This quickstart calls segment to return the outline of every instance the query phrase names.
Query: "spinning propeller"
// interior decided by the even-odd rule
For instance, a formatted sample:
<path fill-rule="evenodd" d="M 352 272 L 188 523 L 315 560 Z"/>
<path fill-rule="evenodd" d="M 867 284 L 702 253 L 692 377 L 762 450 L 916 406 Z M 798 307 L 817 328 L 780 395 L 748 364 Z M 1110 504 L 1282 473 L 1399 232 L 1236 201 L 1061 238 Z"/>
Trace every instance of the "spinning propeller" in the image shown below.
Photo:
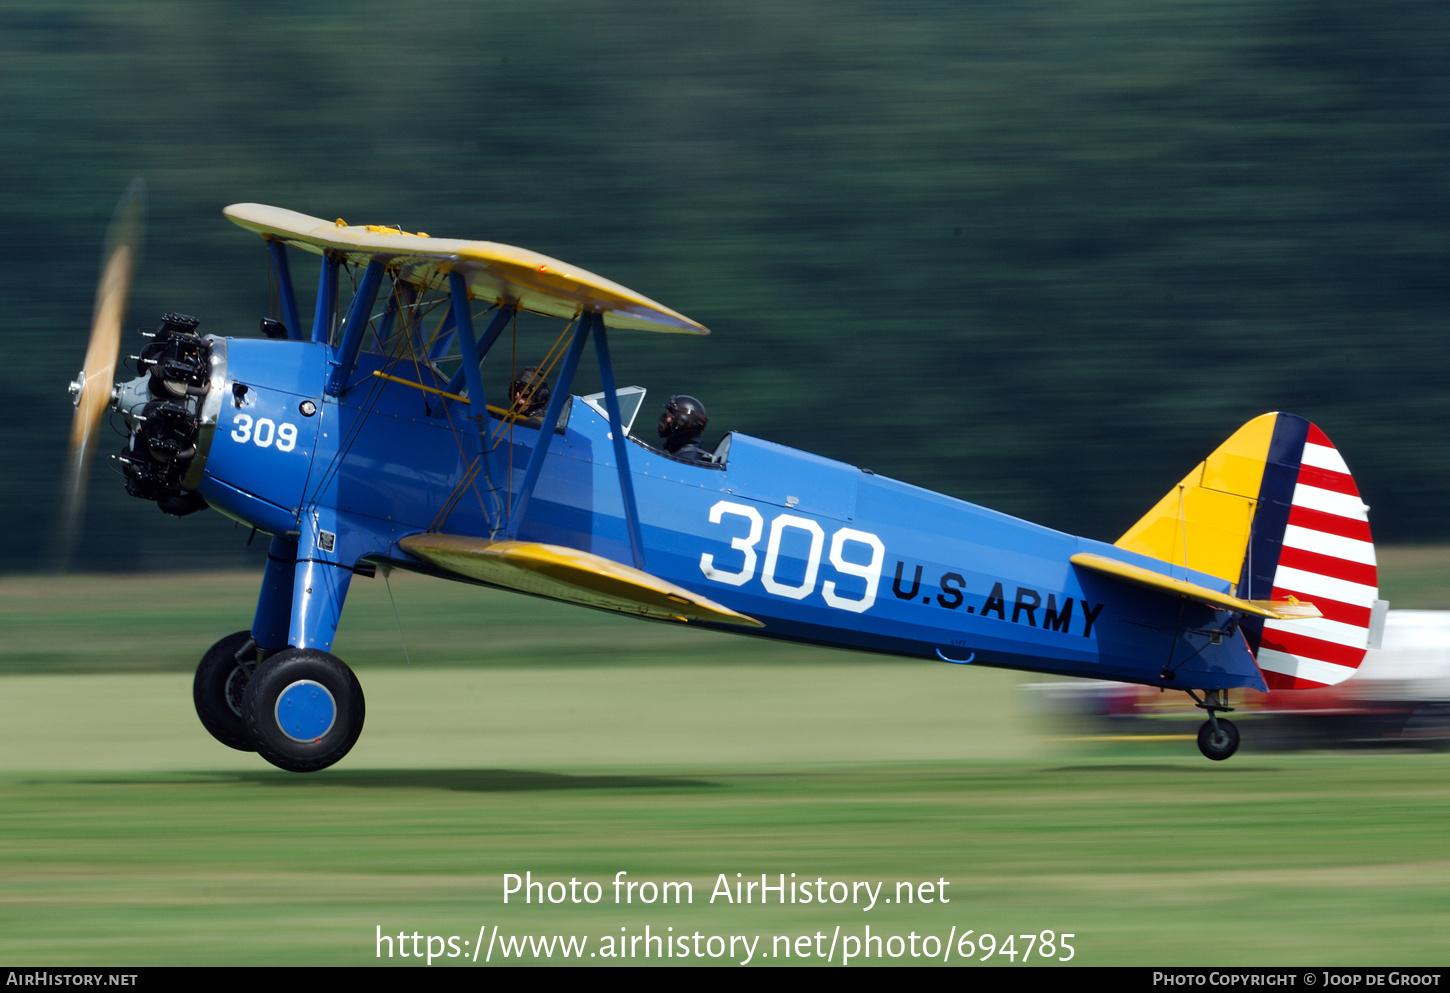
<path fill-rule="evenodd" d="M 116 208 L 106 238 L 84 366 L 69 388 L 75 408 L 71 433 L 66 485 L 65 509 L 60 534 L 62 564 L 68 565 L 77 543 L 82 522 L 89 468 L 99 426 L 110 402 L 124 316 L 132 277 L 142 243 L 146 206 L 146 186 L 139 177 L 133 181 Z"/>

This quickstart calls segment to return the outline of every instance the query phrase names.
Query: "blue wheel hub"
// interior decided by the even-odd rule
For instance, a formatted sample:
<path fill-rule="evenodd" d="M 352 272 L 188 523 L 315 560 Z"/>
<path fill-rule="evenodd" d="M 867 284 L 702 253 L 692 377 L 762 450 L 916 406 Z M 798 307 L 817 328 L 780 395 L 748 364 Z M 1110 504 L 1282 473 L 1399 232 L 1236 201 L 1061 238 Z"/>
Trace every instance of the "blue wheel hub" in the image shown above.
<path fill-rule="evenodd" d="M 319 741 L 335 724 L 337 713 L 336 703 L 330 691 L 323 685 L 313 680 L 299 680 L 288 685 L 278 696 L 275 708 L 275 717 L 279 727 L 287 737 L 302 743 L 313 743 Z"/>

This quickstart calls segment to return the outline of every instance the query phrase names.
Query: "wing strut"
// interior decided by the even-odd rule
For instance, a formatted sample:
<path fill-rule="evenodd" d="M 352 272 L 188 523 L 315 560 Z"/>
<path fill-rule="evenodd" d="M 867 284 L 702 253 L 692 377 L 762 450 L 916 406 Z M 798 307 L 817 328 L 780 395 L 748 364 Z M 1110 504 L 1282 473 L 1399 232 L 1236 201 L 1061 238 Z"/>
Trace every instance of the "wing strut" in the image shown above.
<path fill-rule="evenodd" d="M 636 569 L 645 570 L 645 556 L 637 509 L 628 462 L 628 453 L 602 315 L 586 311 L 579 319 L 541 426 L 540 437 L 532 453 L 506 532 L 510 539 L 517 538 L 558 422 L 564 401 L 568 396 L 587 337 L 593 331 L 620 481 L 622 499 L 633 561 Z"/>
<path fill-rule="evenodd" d="M 327 344 L 330 340 L 332 325 L 336 309 L 336 299 L 340 253 L 330 251 L 325 253 L 320 273 L 311 339 L 315 343 Z"/>
<path fill-rule="evenodd" d="M 392 290 L 389 294 L 383 315 L 379 324 L 374 333 L 378 349 L 386 354 L 391 335 L 399 313 L 401 298 L 400 288 L 408 284 L 401 284 L 394 280 Z"/>
<path fill-rule="evenodd" d="M 486 485 L 491 494 L 493 507 L 490 524 L 491 531 L 496 531 L 499 525 L 499 511 L 496 486 L 493 481 L 485 426 L 488 416 L 485 392 L 480 367 L 480 360 L 470 312 L 467 285 L 462 275 L 450 273 L 451 304 L 462 355 L 463 369 L 468 387 L 469 420 L 475 430 L 479 456 Z M 552 437 L 551 431 L 545 436 Z"/>
<path fill-rule="evenodd" d="M 326 392 L 334 397 L 341 395 L 353 370 L 380 286 L 385 266 L 375 257 L 368 265 L 349 309 L 341 340 L 335 352 L 335 362 L 326 387 Z"/>
<path fill-rule="evenodd" d="M 455 319 L 452 310 L 445 314 L 427 354 L 429 361 L 436 362 L 445 358 L 448 354 L 457 331 Z"/>
<path fill-rule="evenodd" d="M 282 318 L 286 326 L 290 340 L 302 340 L 302 331 L 288 261 L 286 244 L 275 238 L 268 238 L 266 241 L 279 291 L 281 303 Z"/>
<path fill-rule="evenodd" d="M 516 311 L 511 307 L 504 307 L 496 311 L 477 346 L 477 352 L 480 364 L 507 325 Z M 443 392 L 445 394 L 458 394 L 466 382 L 466 369 L 461 365 L 453 375 Z M 445 396 L 435 401 L 430 397 L 428 402 L 430 411 L 436 416 L 442 416 L 442 405 L 447 402 Z"/>
<path fill-rule="evenodd" d="M 421 346 L 415 344 L 419 337 L 415 329 L 421 320 L 412 311 L 418 295 L 416 288 L 409 284 L 395 279 L 393 286 L 393 296 L 390 300 L 390 312 L 385 314 L 380 334 L 385 328 L 387 332 L 381 339 L 380 344 L 385 354 L 396 347 L 401 351 L 411 349 L 416 353 L 421 353 Z M 401 323 L 395 324 L 390 322 L 389 317 L 395 318 L 401 317 Z"/>
<path fill-rule="evenodd" d="M 581 323 L 593 320 L 596 350 L 614 447 L 634 567 L 642 571 L 646 569 L 644 550 L 628 461 L 628 451 L 608 348 L 605 326 L 600 314 L 586 314 Z"/>
<path fill-rule="evenodd" d="M 540 436 L 531 455 L 521 487 L 509 518 L 507 534 L 510 539 L 516 538 L 520 526 L 523 521 L 566 399 L 570 396 L 570 389 L 592 322 L 582 319 L 578 321 L 540 428 Z M 463 277 L 450 275 L 450 279 L 455 279 L 455 296 L 463 285 Z"/>

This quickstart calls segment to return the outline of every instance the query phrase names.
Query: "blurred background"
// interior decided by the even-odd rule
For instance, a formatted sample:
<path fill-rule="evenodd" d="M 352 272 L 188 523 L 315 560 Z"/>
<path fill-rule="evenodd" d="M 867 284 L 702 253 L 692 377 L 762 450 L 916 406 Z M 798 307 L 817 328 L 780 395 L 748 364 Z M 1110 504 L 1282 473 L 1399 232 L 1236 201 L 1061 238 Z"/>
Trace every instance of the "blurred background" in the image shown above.
<path fill-rule="evenodd" d="M 648 924 L 797 934 L 841 924 L 834 908 L 688 908 L 678 917 L 501 907 L 499 876 L 687 878 L 706 893 L 717 871 L 822 873 L 829 879 L 953 879 L 955 902 L 869 919 L 891 929 L 1079 933 L 1083 964 L 1442 964 L 1450 903 L 1450 754 L 1449 631 L 1450 563 L 1450 378 L 1445 375 L 1450 283 L 1450 5 L 1412 0 L 1011 0 L 347 3 L 258 0 L 6 0 L 0 7 L 0 225 L 11 247 L 0 384 L 0 883 L 0 954 L 31 962 L 307 963 L 372 961 L 374 928 L 470 935 L 480 922 L 582 931 Z M 705 323 L 713 336 L 612 335 L 618 379 L 650 388 L 648 417 L 675 391 L 700 396 L 712 414 L 708 442 L 733 429 L 819 453 L 1068 531 L 1111 541 L 1238 426 L 1266 410 L 1290 410 L 1318 422 L 1349 460 L 1381 544 L 1382 592 L 1398 609 L 1397 637 L 1344 695 L 1243 710 L 1244 752 L 1226 764 L 1203 761 L 1190 741 L 1198 720 L 1122 688 L 1021 687 L 1021 674 L 740 639 L 404 575 L 354 583 L 336 648 L 366 684 L 369 727 L 346 764 L 299 778 L 212 742 L 193 715 L 190 673 L 204 646 L 248 623 L 265 546 L 214 513 L 167 519 L 96 464 L 77 575 L 51 575 L 71 408 L 65 387 L 82 364 L 103 238 L 117 200 L 135 175 L 149 184 L 148 238 L 126 325 L 153 329 L 166 310 L 197 315 L 203 333 L 252 336 L 270 306 L 263 242 L 222 218 L 225 204 L 257 200 L 319 216 L 524 246 L 593 270 Z M 1369 744 L 1360 754 L 1276 751 L 1310 718 L 1305 744 Z M 316 269 L 293 258 L 304 309 Z M 558 332 L 537 322 L 537 355 Z"/>
<path fill-rule="evenodd" d="M 0 571 L 46 570 L 71 411 L 64 387 L 81 363 L 105 224 L 133 175 L 150 184 L 149 236 L 126 324 L 152 328 L 167 309 L 198 315 L 204 332 L 250 336 L 269 307 L 263 244 L 221 218 L 225 203 L 259 200 L 330 218 L 522 245 L 594 270 L 688 314 L 716 332 L 706 340 L 617 335 L 616 369 L 657 398 L 688 391 L 709 404 L 712 438 L 733 428 L 851 462 L 1065 530 L 1111 540 L 1239 424 L 1266 410 L 1289 409 L 1319 423 L 1349 459 L 1382 542 L 1413 543 L 1450 539 L 1441 501 L 1450 488 L 1450 382 L 1444 374 L 1450 222 L 1450 7 L 1420 2 L 969 3 L 468 3 L 443 5 L 120 2 L 9 2 L 0 7 L 0 219 L 16 254 L 0 292 L 8 345 L 0 402 L 0 502 L 8 520 Z M 79 560 L 90 570 L 212 568 L 260 561 L 216 514 L 178 522 L 131 498 L 98 465 Z"/>

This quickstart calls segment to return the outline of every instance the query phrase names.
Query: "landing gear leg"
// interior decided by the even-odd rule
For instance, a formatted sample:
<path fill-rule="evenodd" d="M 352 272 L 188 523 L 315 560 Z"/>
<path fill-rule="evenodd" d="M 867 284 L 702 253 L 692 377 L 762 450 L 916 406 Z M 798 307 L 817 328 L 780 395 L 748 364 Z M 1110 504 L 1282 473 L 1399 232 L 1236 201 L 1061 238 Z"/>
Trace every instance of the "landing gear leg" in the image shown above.
<path fill-rule="evenodd" d="M 353 574 L 372 575 L 373 568 L 359 565 L 365 557 L 386 551 L 390 540 L 358 528 L 329 508 L 312 506 L 298 518 L 301 528 L 296 539 L 273 539 L 253 629 L 260 659 L 250 673 L 238 708 L 248 743 L 266 760 L 279 768 L 301 773 L 317 771 L 339 762 L 355 744 L 364 725 L 365 705 L 362 689 L 350 668 L 330 652 Z"/>
<path fill-rule="evenodd" d="M 259 659 L 263 660 L 272 653 L 287 648 L 294 598 L 295 573 L 298 554 L 298 541 L 282 537 L 273 537 L 270 542 L 264 576 L 258 598 L 257 608 L 251 630 L 259 650 Z"/>
<path fill-rule="evenodd" d="M 1220 712 L 1228 712 L 1234 709 L 1226 705 L 1223 690 L 1208 690 L 1202 700 L 1189 691 L 1197 706 L 1207 711 L 1208 719 L 1200 728 L 1197 738 L 1198 746 L 1202 754 L 1211 760 L 1220 761 L 1227 759 L 1237 751 L 1240 743 L 1240 732 L 1230 720 L 1216 716 Z"/>
<path fill-rule="evenodd" d="M 336 553 L 337 534 L 331 533 L 325 551 L 312 544 L 299 550 L 297 545 L 273 548 L 257 614 L 258 641 L 285 633 L 284 647 L 268 655 L 251 671 L 239 707 L 248 742 L 265 760 L 283 769 L 300 773 L 313 772 L 334 764 L 349 752 L 363 728 L 365 706 L 362 691 L 353 672 L 329 651 L 354 569 L 325 559 L 321 552 Z"/>

